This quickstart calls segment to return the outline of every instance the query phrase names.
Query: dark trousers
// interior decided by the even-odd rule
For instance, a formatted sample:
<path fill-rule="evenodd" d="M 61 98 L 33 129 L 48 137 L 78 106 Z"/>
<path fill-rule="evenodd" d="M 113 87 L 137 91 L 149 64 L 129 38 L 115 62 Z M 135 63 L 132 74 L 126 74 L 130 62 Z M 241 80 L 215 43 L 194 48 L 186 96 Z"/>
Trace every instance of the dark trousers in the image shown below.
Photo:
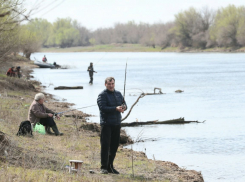
<path fill-rule="evenodd" d="M 46 118 L 41 118 L 40 120 L 40 124 L 44 125 L 42 126 L 47 126 L 52 127 L 56 125 L 55 121 L 54 121 L 53 117 L 50 117 Z"/>
<path fill-rule="evenodd" d="M 119 125 L 112 125 L 110 126 L 105 125 L 101 126 L 101 135 L 100 139 L 101 145 L 101 169 L 108 169 L 110 165 L 112 168 L 113 166 L 113 162 L 115 158 L 117 150 L 119 145 L 120 139 L 120 130 L 121 126 Z"/>
<path fill-rule="evenodd" d="M 93 75 L 90 75 L 90 82 L 88 83 L 93 83 Z"/>

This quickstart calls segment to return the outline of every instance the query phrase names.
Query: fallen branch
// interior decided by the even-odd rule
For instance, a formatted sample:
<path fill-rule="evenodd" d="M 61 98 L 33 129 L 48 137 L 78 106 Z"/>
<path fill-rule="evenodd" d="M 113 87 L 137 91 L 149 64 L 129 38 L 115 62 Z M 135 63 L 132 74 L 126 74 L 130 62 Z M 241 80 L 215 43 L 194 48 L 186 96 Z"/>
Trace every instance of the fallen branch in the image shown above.
<path fill-rule="evenodd" d="M 131 107 L 129 111 L 125 117 L 121 120 L 121 122 L 125 120 L 130 114 L 134 106 L 136 105 L 140 98 L 142 98 L 146 95 L 158 95 L 163 94 L 160 88 L 154 88 L 154 93 L 141 93 L 140 95 L 135 102 Z M 159 90 L 159 93 L 156 93 L 156 90 Z"/>
<path fill-rule="evenodd" d="M 179 118 L 177 119 L 168 120 L 162 121 L 155 120 L 153 121 L 139 122 L 125 123 L 121 123 L 121 126 L 124 127 L 129 126 L 127 127 L 134 126 L 148 125 L 159 124 L 180 124 L 195 123 L 203 123 L 206 121 L 201 122 L 197 121 L 185 121 L 184 118 Z"/>
<path fill-rule="evenodd" d="M 134 106 L 135 106 L 141 97 L 142 99 L 145 95 L 145 93 L 141 93 L 137 100 L 135 102 L 131 107 L 129 111 L 125 117 L 121 120 L 121 122 L 125 120 L 130 114 Z"/>

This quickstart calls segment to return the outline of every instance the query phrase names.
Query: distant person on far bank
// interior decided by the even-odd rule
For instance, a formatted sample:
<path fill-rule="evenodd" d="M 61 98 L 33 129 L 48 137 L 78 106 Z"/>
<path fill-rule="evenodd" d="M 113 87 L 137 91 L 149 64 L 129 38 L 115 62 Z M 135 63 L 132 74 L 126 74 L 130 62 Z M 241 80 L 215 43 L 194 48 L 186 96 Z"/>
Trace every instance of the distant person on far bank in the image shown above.
<path fill-rule="evenodd" d="M 45 64 L 47 61 L 47 59 L 45 55 L 44 56 L 42 60 Z"/>
<path fill-rule="evenodd" d="M 53 111 L 49 109 L 43 104 L 45 99 L 45 97 L 43 93 L 39 93 L 35 95 L 35 98 L 31 105 L 29 109 L 28 115 L 28 119 L 32 124 L 34 128 L 37 123 L 39 123 L 46 127 L 45 128 L 47 134 L 53 134 L 50 130 L 51 127 L 54 132 L 54 133 L 56 136 L 63 135 L 63 133 L 60 133 L 55 122 L 53 118 L 53 116 L 55 116 L 59 119 L 60 119 L 58 115 Z"/>
<path fill-rule="evenodd" d="M 100 138 L 101 148 L 101 172 L 102 174 L 106 174 L 110 173 L 119 174 L 119 172 L 115 169 L 113 164 L 119 144 L 120 140 L 121 118 L 121 113 L 123 113 L 127 108 L 127 107 L 126 103 L 122 95 L 119 91 L 115 90 L 115 80 L 113 77 L 109 77 L 105 79 L 105 85 L 106 89 L 101 92 L 98 97 L 97 102 L 100 112 L 100 116 L 101 134 Z"/>
<path fill-rule="evenodd" d="M 14 67 L 13 67 L 9 68 L 9 69 L 6 73 L 7 76 L 11 77 L 15 77 L 15 74 Z"/>
<path fill-rule="evenodd" d="M 21 79 L 22 74 L 21 76 L 21 70 L 20 72 L 21 67 L 19 66 L 17 67 L 16 68 L 16 73 L 19 79 L 20 77 Z"/>
<path fill-rule="evenodd" d="M 89 84 L 93 84 L 93 73 L 95 72 L 96 73 L 98 72 L 94 71 L 93 65 L 92 61 L 90 64 L 90 65 L 87 70 L 89 73 L 89 75 L 90 79 Z"/>

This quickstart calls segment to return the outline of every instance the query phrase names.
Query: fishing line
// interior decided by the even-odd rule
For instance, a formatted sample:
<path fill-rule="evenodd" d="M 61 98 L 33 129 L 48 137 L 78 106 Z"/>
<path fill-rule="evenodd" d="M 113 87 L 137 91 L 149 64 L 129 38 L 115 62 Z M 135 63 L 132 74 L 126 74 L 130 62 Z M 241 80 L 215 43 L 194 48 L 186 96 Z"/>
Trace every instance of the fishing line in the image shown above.
<path fill-rule="evenodd" d="M 99 61 L 101 61 L 105 56 L 108 52 L 106 52 L 100 59 L 100 60 L 96 62 L 94 65 L 95 66 L 98 62 L 99 64 Z"/>
<path fill-rule="evenodd" d="M 69 110 L 57 113 L 55 114 L 61 114 L 72 111 L 80 109 L 82 109 L 90 107 L 96 106 L 98 105 L 89 105 L 91 106 L 87 106 L 79 108 Z"/>

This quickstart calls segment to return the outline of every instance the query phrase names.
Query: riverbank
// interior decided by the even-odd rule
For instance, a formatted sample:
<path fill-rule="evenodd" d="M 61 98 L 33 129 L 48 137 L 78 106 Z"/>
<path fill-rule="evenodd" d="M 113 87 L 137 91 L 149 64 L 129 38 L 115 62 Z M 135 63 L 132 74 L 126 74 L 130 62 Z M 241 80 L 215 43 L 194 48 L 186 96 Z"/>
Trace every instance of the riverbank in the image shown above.
<path fill-rule="evenodd" d="M 161 161 L 149 160 L 143 152 L 136 152 L 131 150 L 125 149 L 121 145 L 118 151 L 115 163 L 115 167 L 122 173 L 119 175 L 103 175 L 99 174 L 100 158 L 100 147 L 98 131 L 84 128 L 90 116 L 79 111 L 69 113 L 70 117 L 62 117 L 60 121 L 56 121 L 59 128 L 66 135 L 59 137 L 51 136 L 35 133 L 33 138 L 16 136 L 20 122 L 26 120 L 26 118 L 29 106 L 37 92 L 43 91 L 43 86 L 38 81 L 29 81 L 31 70 L 34 66 L 27 60 L 19 58 L 17 62 L 14 58 L 9 58 L 5 65 L 1 67 L 0 86 L 0 106 L 1 110 L 0 121 L 0 131 L 2 131 L 7 142 L 4 148 L 1 146 L 1 153 L 0 164 L 1 168 L 0 172 L 0 176 L 3 181 L 11 180 L 24 181 L 147 181 L 203 181 L 201 173 L 191 170 L 186 170 L 173 163 L 165 161 Z M 47 99 L 45 105 L 55 111 L 59 112 L 70 109 L 71 104 L 57 101 L 50 94 L 45 93 Z M 21 64 L 24 75 L 23 79 L 13 78 L 5 77 L 3 67 L 7 68 L 11 65 L 16 66 Z M 70 159 L 78 159 L 83 160 L 82 174 L 77 175 L 68 173 L 68 171 L 65 167 Z M 93 170 L 95 174 L 89 173 L 89 170 Z M 71 117 L 76 115 L 81 117 Z"/>
<path fill-rule="evenodd" d="M 202 52 L 245 52 L 245 47 L 234 48 L 230 47 L 225 48 L 225 47 L 222 48 L 218 47 L 205 49 L 201 49 L 189 48 L 188 47 L 181 49 L 177 47 L 167 47 L 163 49 L 161 47 L 157 46 L 156 45 L 154 49 L 152 46 L 145 46 L 138 44 L 107 44 L 103 45 L 88 46 L 80 47 L 59 48 L 51 47 L 53 48 L 41 48 L 39 52 L 89 52 L 191 52 L 195 53 Z"/>

